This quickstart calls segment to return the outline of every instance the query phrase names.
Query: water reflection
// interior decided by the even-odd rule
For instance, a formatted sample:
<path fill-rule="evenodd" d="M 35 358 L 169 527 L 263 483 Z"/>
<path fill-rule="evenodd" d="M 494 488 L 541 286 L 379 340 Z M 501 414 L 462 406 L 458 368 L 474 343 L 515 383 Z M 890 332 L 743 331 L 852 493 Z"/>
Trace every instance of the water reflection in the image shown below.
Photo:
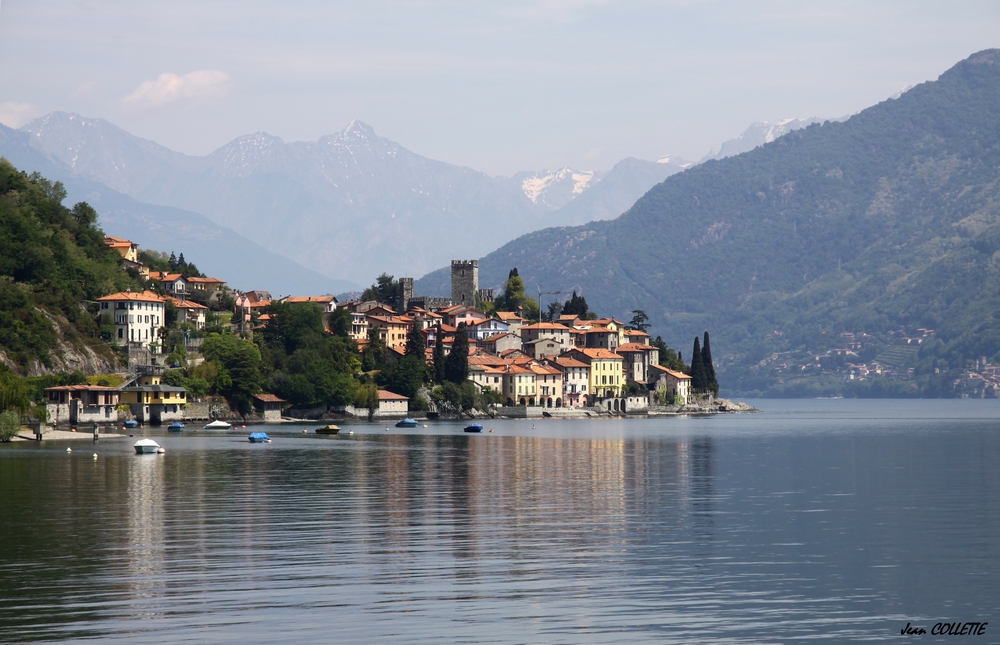
<path fill-rule="evenodd" d="M 999 484 L 993 465 L 1000 450 L 996 436 L 974 426 L 962 449 L 931 435 L 902 436 L 908 449 L 881 435 L 736 437 L 709 432 L 669 434 L 637 423 L 638 432 L 607 431 L 604 436 L 528 436 L 511 431 L 479 436 L 444 434 L 361 434 L 336 439 L 277 435 L 273 445 L 252 445 L 232 437 L 168 437 L 166 457 L 104 456 L 95 462 L 40 449 L 0 449 L 0 485 L 12 499 L 32 501 L 3 507 L 0 536 L 10 548 L 0 549 L 0 632 L 5 642 L 89 638 L 135 642 L 244 640 L 250 642 L 406 642 L 769 642 L 824 637 L 840 642 L 889 638 L 895 619 L 927 617 L 941 602 L 914 592 L 913 565 L 939 580 L 952 602 L 966 603 L 969 620 L 996 605 L 998 568 L 987 546 L 1000 535 Z M 897 546 L 904 543 L 916 554 L 945 554 L 930 564 L 915 561 Z M 939 463 L 950 455 L 963 469 L 920 470 L 924 463 Z M 920 520 L 946 507 L 949 523 L 924 524 Z M 23 535 L 45 535 L 26 544 Z"/>

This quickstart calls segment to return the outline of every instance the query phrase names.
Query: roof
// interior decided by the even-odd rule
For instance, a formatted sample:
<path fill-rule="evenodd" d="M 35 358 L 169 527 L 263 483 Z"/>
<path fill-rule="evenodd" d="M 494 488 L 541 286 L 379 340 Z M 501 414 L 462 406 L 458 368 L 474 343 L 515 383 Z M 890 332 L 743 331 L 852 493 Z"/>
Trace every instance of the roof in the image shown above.
<path fill-rule="evenodd" d="M 173 282 L 180 279 L 185 279 L 183 275 L 179 273 L 171 273 L 159 271 L 152 271 L 149 275 L 149 279 L 158 281 L 169 282 Z"/>
<path fill-rule="evenodd" d="M 406 325 L 411 323 L 412 319 L 404 317 L 396 316 L 367 315 L 368 319 L 388 324 L 401 325 Z"/>
<path fill-rule="evenodd" d="M 550 343 L 559 346 L 563 345 L 557 340 L 548 337 L 544 337 L 530 341 L 528 341 L 523 343 L 524 346 L 535 345 L 543 343 Z"/>
<path fill-rule="evenodd" d="M 186 388 L 160 384 L 153 385 L 149 385 L 135 386 L 121 389 L 124 392 L 187 392 Z"/>
<path fill-rule="evenodd" d="M 601 348 L 578 348 L 574 350 L 582 353 L 592 359 L 616 359 L 620 360 L 621 356 L 609 350 Z"/>
<path fill-rule="evenodd" d="M 105 235 L 105 243 L 110 245 L 113 244 L 130 244 L 128 245 L 135 244 L 127 239 L 114 236 L 110 235 Z"/>
<path fill-rule="evenodd" d="M 401 395 L 385 390 L 378 390 L 378 398 L 380 401 L 385 400 L 407 400 L 408 402 L 408 397 Z"/>
<path fill-rule="evenodd" d="M 562 356 L 554 359 L 557 364 L 562 367 L 567 368 L 589 368 L 588 364 L 578 360 L 568 357 L 562 357 Z"/>
<path fill-rule="evenodd" d="M 271 403 L 285 403 L 286 401 L 280 398 L 273 394 L 267 393 L 263 393 L 254 395 L 254 398 L 262 402 Z"/>
<path fill-rule="evenodd" d="M 106 386 L 83 384 L 76 385 L 68 385 L 45 388 L 45 392 L 52 391 L 64 391 L 68 392 L 79 391 L 92 391 L 115 392 L 120 392 L 121 388 Z"/>
<path fill-rule="evenodd" d="M 534 323 L 522 327 L 523 330 L 529 330 L 536 329 L 541 330 L 545 329 L 552 330 L 565 331 L 568 329 L 563 325 L 552 323 Z"/>
<path fill-rule="evenodd" d="M 649 337 L 649 334 L 643 331 L 639 330 L 632 329 L 628 329 L 623 333 L 627 336 Z"/>
<path fill-rule="evenodd" d="M 192 283 L 200 283 L 204 284 L 211 283 L 225 284 L 226 281 L 212 277 L 191 277 L 186 280 Z"/>
<path fill-rule="evenodd" d="M 511 336 L 513 335 L 507 332 L 502 332 L 497 334 L 492 335 L 485 338 L 480 342 L 485 343 L 491 343 L 495 341 L 505 337 Z"/>
<path fill-rule="evenodd" d="M 665 373 L 678 379 L 686 379 L 690 380 L 692 377 L 686 374 L 672 370 L 657 364 L 650 365 L 650 369 L 655 369 Z"/>
<path fill-rule="evenodd" d="M 335 296 L 331 295 L 325 295 L 323 296 L 289 296 L 283 299 L 283 302 L 288 303 L 301 303 L 310 302 L 323 303 L 336 302 Z"/>
<path fill-rule="evenodd" d="M 145 290 L 141 292 L 133 292 L 129 291 L 116 293 L 98 298 L 98 301 L 137 301 L 160 302 L 165 302 L 164 298 L 151 291 Z"/>
<path fill-rule="evenodd" d="M 550 366 L 542 365 L 536 363 L 536 364 L 531 365 L 530 369 L 537 374 L 541 374 L 560 375 L 562 374 L 561 370 Z"/>
<path fill-rule="evenodd" d="M 616 350 L 617 353 L 626 352 L 658 352 L 659 348 L 652 346 L 643 344 L 643 343 L 630 342 L 618 346 Z"/>
<path fill-rule="evenodd" d="M 519 320 L 523 321 L 526 320 L 513 312 L 498 311 L 494 313 L 498 319 L 504 322 L 508 322 L 512 320 Z"/>
<path fill-rule="evenodd" d="M 173 297 L 168 296 L 167 300 L 172 303 L 175 307 L 179 308 L 192 309 L 207 309 L 209 308 L 196 302 L 188 301 L 183 301 Z"/>

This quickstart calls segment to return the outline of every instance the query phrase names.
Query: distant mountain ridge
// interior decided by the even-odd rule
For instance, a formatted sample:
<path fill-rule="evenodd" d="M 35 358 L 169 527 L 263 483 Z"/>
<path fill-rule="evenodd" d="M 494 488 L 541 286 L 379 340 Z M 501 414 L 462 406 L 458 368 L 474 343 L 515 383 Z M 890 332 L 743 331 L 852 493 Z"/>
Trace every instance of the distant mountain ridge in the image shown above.
<path fill-rule="evenodd" d="M 683 349 L 695 334 L 711 329 L 714 350 L 733 379 L 749 379 L 749 369 L 774 352 L 823 346 L 848 332 L 888 332 L 905 327 L 933 328 L 936 340 L 920 356 L 956 369 L 979 357 L 1000 359 L 1000 158 L 1000 49 L 973 54 L 940 76 L 842 121 L 826 121 L 797 129 L 742 154 L 706 161 L 656 185 L 619 218 L 577 226 L 545 229 L 521 237 L 480 259 L 480 283 L 499 285 L 515 266 L 530 291 L 580 291 L 595 310 L 627 318 L 631 309 L 644 309 L 655 331 Z M 417 281 L 416 290 L 432 294 L 441 289 L 444 274 L 439 270 Z"/>
<path fill-rule="evenodd" d="M 203 157 L 184 155 L 125 132 L 105 120 L 54 111 L 22 127 L 33 147 L 68 166 L 75 175 L 102 183 L 141 202 L 201 213 L 219 225 L 235 229 L 272 251 L 305 264 L 322 273 L 364 284 L 383 271 L 401 275 L 419 275 L 453 258 L 475 256 L 528 231 L 544 226 L 574 223 L 619 215 L 650 187 L 684 168 L 677 165 L 632 160 L 605 173 L 564 168 L 495 178 L 467 168 L 428 159 L 378 135 L 370 126 L 355 120 L 342 131 L 311 142 L 288 142 L 263 132 L 242 136 Z"/>

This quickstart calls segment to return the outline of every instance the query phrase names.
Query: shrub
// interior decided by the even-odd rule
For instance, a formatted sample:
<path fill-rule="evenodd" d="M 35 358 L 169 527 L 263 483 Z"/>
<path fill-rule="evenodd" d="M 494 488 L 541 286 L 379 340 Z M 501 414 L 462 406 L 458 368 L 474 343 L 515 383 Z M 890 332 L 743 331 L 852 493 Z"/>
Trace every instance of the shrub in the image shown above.
<path fill-rule="evenodd" d="M 20 418 L 14 411 L 6 411 L 0 414 L 0 442 L 9 442 L 18 432 L 20 428 Z"/>

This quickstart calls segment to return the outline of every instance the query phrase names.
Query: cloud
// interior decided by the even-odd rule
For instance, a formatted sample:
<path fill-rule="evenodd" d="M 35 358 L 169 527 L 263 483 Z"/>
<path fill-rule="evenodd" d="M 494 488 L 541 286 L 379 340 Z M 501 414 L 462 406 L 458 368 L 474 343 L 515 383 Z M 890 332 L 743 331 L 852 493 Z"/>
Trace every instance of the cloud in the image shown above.
<path fill-rule="evenodd" d="M 39 115 L 40 111 L 37 107 L 29 103 L 11 102 L 5 102 L 0 105 L 0 123 L 12 128 L 17 128 L 27 123 Z"/>
<path fill-rule="evenodd" d="M 231 78 L 227 73 L 216 70 L 200 70 L 179 76 L 172 73 L 163 73 L 156 80 L 146 81 L 139 85 L 134 92 L 124 98 L 122 102 L 131 107 L 159 107 L 180 100 L 200 98 L 221 94 L 231 85 Z"/>

